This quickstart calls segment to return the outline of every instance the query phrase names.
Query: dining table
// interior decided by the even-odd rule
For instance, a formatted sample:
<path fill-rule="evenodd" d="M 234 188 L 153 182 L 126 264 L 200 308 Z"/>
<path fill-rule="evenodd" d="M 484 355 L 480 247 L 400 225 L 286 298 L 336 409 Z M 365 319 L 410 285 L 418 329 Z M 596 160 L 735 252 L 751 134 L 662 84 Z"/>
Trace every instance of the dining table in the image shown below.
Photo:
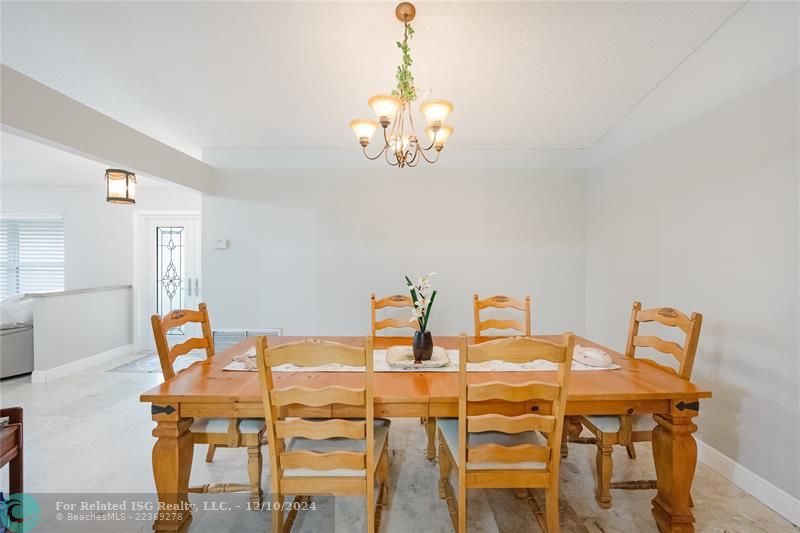
<path fill-rule="evenodd" d="M 697 448 L 693 433 L 698 429 L 693 420 L 699 414 L 699 399 L 711 398 L 711 392 L 645 360 L 627 357 L 582 337 L 576 337 L 576 344 L 601 349 L 610 355 L 619 369 L 572 371 L 569 384 L 565 416 L 652 414 L 655 420 L 652 443 L 658 488 L 650 510 L 661 532 L 691 532 L 695 530 L 690 493 L 697 461 Z M 140 402 L 149 403 L 155 427 L 152 434 L 156 439 L 152 452 L 152 468 L 160 508 L 153 529 L 157 532 L 187 532 L 192 519 L 188 497 L 189 478 L 192 466 L 193 444 L 190 428 L 194 419 L 199 417 L 262 418 L 264 411 L 258 373 L 223 370 L 232 360 L 253 350 L 256 340 L 250 337 L 205 360 L 198 361 L 163 383 L 141 394 Z M 374 372 L 374 411 L 376 417 L 458 417 L 459 372 L 406 371 Z M 272 373 L 276 388 L 295 386 L 321 388 L 333 385 L 356 386 L 363 382 L 363 372 L 284 371 Z M 469 372 L 471 382 L 500 381 L 511 383 L 555 380 L 555 371 Z M 362 416 L 358 409 L 350 406 L 331 405 L 322 407 L 289 406 L 287 415 L 321 418 Z M 362 346 L 366 338 L 351 336 L 269 336 L 268 345 L 273 346 L 310 338 Z M 547 413 L 548 403 L 528 402 L 487 405 L 487 409 L 510 415 L 532 412 Z M 411 344 L 411 337 L 375 336 L 373 340 L 375 350 L 385 350 L 392 346 Z M 450 350 L 460 348 L 460 336 L 435 336 L 435 345 Z M 537 335 L 533 337 L 560 343 L 562 335 Z M 467 337 L 470 345 L 499 337 Z"/>

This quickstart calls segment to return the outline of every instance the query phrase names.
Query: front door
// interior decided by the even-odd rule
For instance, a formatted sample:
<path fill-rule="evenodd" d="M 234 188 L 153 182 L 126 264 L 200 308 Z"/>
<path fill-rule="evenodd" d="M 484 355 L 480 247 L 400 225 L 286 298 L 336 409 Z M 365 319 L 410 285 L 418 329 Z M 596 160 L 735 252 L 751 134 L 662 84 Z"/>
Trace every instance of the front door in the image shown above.
<path fill-rule="evenodd" d="M 196 309 L 201 301 L 200 218 L 196 216 L 155 216 L 144 219 L 146 254 L 142 254 L 146 262 L 145 285 L 140 297 L 140 308 L 147 317 L 156 314 L 163 316 L 175 309 Z M 175 328 L 168 332 L 168 342 L 170 346 L 182 342 L 188 338 L 202 336 L 199 325 L 195 324 L 187 324 L 180 328 Z M 141 327 L 140 346 L 146 350 L 154 350 L 154 342 L 151 327 Z"/>

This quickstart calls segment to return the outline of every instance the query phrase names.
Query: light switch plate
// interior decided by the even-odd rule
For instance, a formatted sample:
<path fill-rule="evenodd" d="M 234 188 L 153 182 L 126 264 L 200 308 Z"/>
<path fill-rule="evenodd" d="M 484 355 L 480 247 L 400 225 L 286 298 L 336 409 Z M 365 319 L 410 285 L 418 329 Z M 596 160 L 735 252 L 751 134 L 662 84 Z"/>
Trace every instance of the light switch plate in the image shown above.
<path fill-rule="evenodd" d="M 227 249 L 229 245 L 229 241 L 226 239 L 217 239 L 214 243 L 214 249 Z"/>

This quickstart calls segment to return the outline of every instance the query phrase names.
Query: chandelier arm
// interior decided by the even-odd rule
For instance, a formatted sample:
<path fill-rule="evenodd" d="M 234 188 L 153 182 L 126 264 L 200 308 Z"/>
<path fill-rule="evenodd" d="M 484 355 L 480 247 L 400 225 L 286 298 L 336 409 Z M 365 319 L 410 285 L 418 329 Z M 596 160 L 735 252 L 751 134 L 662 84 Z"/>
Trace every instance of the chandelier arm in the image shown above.
<path fill-rule="evenodd" d="M 392 166 L 398 166 L 400 162 L 393 162 L 389 159 L 389 155 L 390 151 L 388 150 L 388 146 L 387 144 L 387 149 L 384 149 L 383 152 L 384 153 L 386 162 Z M 396 153 L 395 155 L 395 161 L 396 159 Z"/>
<path fill-rule="evenodd" d="M 415 143 L 415 151 L 413 156 L 410 162 L 409 161 L 409 166 L 415 166 L 418 162 L 420 151 L 420 147 L 418 143 Z"/>
<path fill-rule="evenodd" d="M 372 157 L 367 154 L 366 146 L 363 147 L 363 152 L 365 156 L 368 160 L 375 160 L 379 158 L 383 155 L 387 148 L 385 145 L 382 149 L 382 150 L 373 157 Z"/>
<path fill-rule="evenodd" d="M 438 130 L 434 132 L 433 138 L 430 145 L 427 147 L 422 149 L 425 151 L 428 151 L 432 149 L 434 146 L 436 142 L 439 130 Z"/>
<path fill-rule="evenodd" d="M 425 154 L 425 150 L 421 151 L 422 159 L 423 157 L 427 163 L 433 164 L 437 162 L 439 158 L 441 151 L 436 151 L 436 157 L 432 159 L 428 159 L 426 155 Z"/>

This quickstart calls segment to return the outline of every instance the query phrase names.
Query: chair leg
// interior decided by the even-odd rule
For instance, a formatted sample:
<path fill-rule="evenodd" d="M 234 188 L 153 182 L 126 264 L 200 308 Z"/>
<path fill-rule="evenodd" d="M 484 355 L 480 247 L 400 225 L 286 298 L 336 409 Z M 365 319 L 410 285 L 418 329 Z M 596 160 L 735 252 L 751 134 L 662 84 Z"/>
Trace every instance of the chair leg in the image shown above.
<path fill-rule="evenodd" d="M 449 457 L 444 447 L 446 446 L 445 442 L 440 433 L 439 438 L 439 468 L 440 472 L 439 487 L 439 495 L 441 499 L 445 499 L 447 497 L 445 484 L 450 475 L 451 467 L 449 461 Z"/>
<path fill-rule="evenodd" d="M 263 497 L 263 493 L 261 485 L 263 465 L 263 456 L 260 446 L 252 446 L 247 448 L 248 454 L 248 473 L 250 485 L 250 501 L 252 505 L 252 509 L 259 510 Z"/>
<path fill-rule="evenodd" d="M 436 458 L 435 435 L 436 437 L 436 419 L 432 417 L 428 417 L 426 422 L 427 442 L 427 459 L 432 460 Z"/>
<path fill-rule="evenodd" d="M 273 505 L 271 510 L 272 526 L 272 533 L 283 533 L 283 524 L 284 520 L 283 505 L 283 496 L 278 494 L 273 494 Z"/>
<path fill-rule="evenodd" d="M 610 492 L 611 479 L 613 470 L 612 451 L 612 445 L 607 444 L 605 445 L 598 444 L 596 460 L 597 468 L 597 486 L 596 499 L 600 507 L 606 509 L 611 507 L 612 503 Z"/>
<path fill-rule="evenodd" d="M 459 495 L 456 502 L 457 508 L 457 520 L 458 524 L 457 531 L 459 533 L 466 533 L 467 529 L 467 512 L 466 491 L 463 487 L 463 485 L 459 480 Z"/>
<path fill-rule="evenodd" d="M 214 462 L 213 461 L 216 449 L 216 445 L 214 444 L 209 444 L 208 447 L 205 461 L 208 463 Z"/>
<path fill-rule="evenodd" d="M 545 490 L 545 498 L 546 510 L 545 508 L 547 527 L 547 533 L 558 533 L 560 525 L 559 514 L 559 493 L 558 484 L 557 482 Z"/>
<path fill-rule="evenodd" d="M 635 444 L 631 442 L 626 445 L 626 448 L 629 458 L 634 459 L 636 459 L 636 455 Z"/>

